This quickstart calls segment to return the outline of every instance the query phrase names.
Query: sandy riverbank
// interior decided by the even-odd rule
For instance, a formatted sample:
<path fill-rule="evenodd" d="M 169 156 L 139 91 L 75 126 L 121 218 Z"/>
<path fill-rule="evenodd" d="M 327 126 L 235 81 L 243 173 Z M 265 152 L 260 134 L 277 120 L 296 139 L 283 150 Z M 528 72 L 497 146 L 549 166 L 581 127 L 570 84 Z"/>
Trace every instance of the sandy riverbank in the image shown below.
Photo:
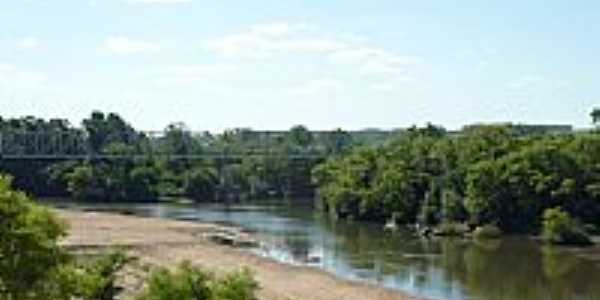
<path fill-rule="evenodd" d="M 257 256 L 242 250 L 216 244 L 201 237 L 204 233 L 217 231 L 221 229 L 219 225 L 177 221 L 100 213 L 90 213 L 59 210 L 58 213 L 70 226 L 69 236 L 62 242 L 66 246 L 79 249 L 92 249 L 119 246 L 126 247 L 134 255 L 139 257 L 142 262 L 154 265 L 171 266 L 185 260 L 218 272 L 236 270 L 243 267 L 248 267 L 254 272 L 261 286 L 259 297 L 262 300 L 414 300 L 419 299 L 393 291 L 365 284 L 341 280 L 323 271 L 314 268 L 290 266 Z M 130 287 L 136 287 L 134 282 Z"/>

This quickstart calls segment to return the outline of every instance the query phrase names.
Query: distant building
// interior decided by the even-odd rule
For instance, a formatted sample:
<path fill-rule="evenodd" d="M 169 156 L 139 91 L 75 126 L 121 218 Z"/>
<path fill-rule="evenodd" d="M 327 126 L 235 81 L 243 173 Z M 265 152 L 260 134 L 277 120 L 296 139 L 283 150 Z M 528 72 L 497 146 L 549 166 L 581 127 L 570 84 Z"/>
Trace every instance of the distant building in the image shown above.
<path fill-rule="evenodd" d="M 574 128 L 572 125 L 556 124 L 523 124 L 501 123 L 492 123 L 488 124 L 476 124 L 464 126 L 461 132 L 469 131 L 479 128 L 477 127 L 496 126 L 506 126 L 511 128 L 517 133 L 524 135 L 551 134 L 570 134 L 574 133 Z"/>

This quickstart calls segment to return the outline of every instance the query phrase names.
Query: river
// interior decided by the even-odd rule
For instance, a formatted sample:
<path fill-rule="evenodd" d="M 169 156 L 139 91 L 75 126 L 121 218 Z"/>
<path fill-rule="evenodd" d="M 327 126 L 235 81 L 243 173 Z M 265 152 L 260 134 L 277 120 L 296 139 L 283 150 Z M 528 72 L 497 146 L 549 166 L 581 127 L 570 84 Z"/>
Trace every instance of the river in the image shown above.
<path fill-rule="evenodd" d="M 495 241 L 474 241 L 459 239 L 422 239 L 407 233 L 385 233 L 380 225 L 354 222 L 331 222 L 315 213 L 309 206 L 256 204 L 250 205 L 233 205 L 119 204 L 94 204 L 54 203 L 71 209 L 116 212 L 146 216 L 193 221 L 226 223 L 242 227 L 259 235 L 264 242 L 264 247 L 252 250 L 257 254 L 286 263 L 320 268 L 344 279 L 365 281 L 381 286 L 432 299 L 455 300 L 600 300 L 600 262 L 590 260 L 568 248 L 549 247 L 523 237 L 510 237 Z"/>

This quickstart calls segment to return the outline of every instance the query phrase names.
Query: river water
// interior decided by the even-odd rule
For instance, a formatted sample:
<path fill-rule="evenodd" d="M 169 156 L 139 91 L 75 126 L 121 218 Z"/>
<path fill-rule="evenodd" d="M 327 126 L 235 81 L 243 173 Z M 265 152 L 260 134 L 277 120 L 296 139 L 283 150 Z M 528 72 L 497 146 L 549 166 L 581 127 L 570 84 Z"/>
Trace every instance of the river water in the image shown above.
<path fill-rule="evenodd" d="M 600 300 L 600 262 L 586 259 L 581 255 L 575 255 L 573 249 L 549 247 L 522 237 L 512 237 L 496 241 L 479 242 L 459 239 L 422 239 L 407 233 L 386 233 L 376 224 L 326 221 L 309 207 L 284 205 L 232 205 L 118 204 L 59 204 L 74 209 L 118 212 L 146 216 L 193 221 L 226 223 L 242 227 L 261 236 L 264 246 L 259 249 L 250 250 L 260 255 L 293 265 L 305 265 L 326 270 L 343 279 L 365 281 L 377 285 L 432 299 L 455 300 Z"/>

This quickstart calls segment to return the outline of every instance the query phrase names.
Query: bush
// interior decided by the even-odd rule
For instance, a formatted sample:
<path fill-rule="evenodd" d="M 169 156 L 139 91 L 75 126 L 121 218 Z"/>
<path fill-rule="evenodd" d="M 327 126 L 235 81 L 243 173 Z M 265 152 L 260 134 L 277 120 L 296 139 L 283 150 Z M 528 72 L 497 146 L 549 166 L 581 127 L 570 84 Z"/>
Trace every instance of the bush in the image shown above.
<path fill-rule="evenodd" d="M 37 205 L 23 193 L 11 189 L 11 177 L 0 176 L 0 299 L 35 299 L 34 291 L 39 290 L 44 283 L 49 279 L 53 271 L 66 261 L 66 255 L 57 244 L 59 238 L 65 235 L 65 225 L 61 222 L 48 210 Z"/>
<path fill-rule="evenodd" d="M 101 257 L 85 264 L 79 264 L 58 245 L 58 239 L 66 234 L 66 226 L 56 218 L 52 212 L 36 204 L 23 193 L 10 189 L 11 177 L 0 176 L 0 300 L 39 300 L 43 299 L 62 300 L 116 300 L 121 289 L 116 284 L 118 273 L 133 259 L 120 252 Z M 192 267 L 189 263 L 184 263 L 176 270 L 172 272 L 166 269 L 161 269 L 151 274 L 146 290 L 138 299 L 143 300 L 170 300 L 174 299 L 199 300 L 254 300 L 258 285 L 248 270 L 229 274 L 223 277 L 217 277 L 200 269 Z"/>
<path fill-rule="evenodd" d="M 65 178 L 68 185 L 68 190 L 74 198 L 80 200 L 101 199 L 105 193 L 102 181 L 99 175 L 95 173 L 95 169 L 90 165 L 86 165 L 75 166 L 71 172 L 66 173 Z"/>
<path fill-rule="evenodd" d="M 101 257 L 94 261 L 83 264 L 70 263 L 61 265 L 53 275 L 47 282 L 45 288 L 45 299 L 61 299 L 70 300 L 74 298 L 81 300 L 115 300 L 122 290 L 116 283 L 118 274 L 133 259 L 121 252 L 115 252 L 115 253 Z"/>
<path fill-rule="evenodd" d="M 68 190 L 74 199 L 85 201 L 156 201 L 158 198 L 158 188 L 161 174 L 159 169 L 151 165 L 131 164 L 128 163 L 123 165 L 98 162 L 92 163 L 85 163 L 73 166 L 72 170 L 68 172 L 65 171 L 63 176 L 68 186 Z"/>
<path fill-rule="evenodd" d="M 478 239 L 497 239 L 501 237 L 502 236 L 502 232 L 497 226 L 491 225 L 483 225 L 485 226 L 481 226 L 477 227 L 473 233 L 473 236 Z"/>
<path fill-rule="evenodd" d="M 116 274 L 130 259 L 123 254 L 119 253 L 103 257 L 92 263 L 85 266 L 75 264 L 73 258 L 64 251 L 58 244 L 58 239 L 66 235 L 66 226 L 50 211 L 40 206 L 21 192 L 15 191 L 10 187 L 11 177 L 0 176 L 0 299 L 15 300 L 39 300 L 43 299 L 62 300 L 78 299 L 83 300 L 114 300 L 119 291 L 115 284 Z"/>
<path fill-rule="evenodd" d="M 213 287 L 213 295 L 215 300 L 252 300 L 256 299 L 255 295 L 258 285 L 251 273 L 247 270 L 242 270 L 244 271 L 229 274 L 218 281 L 216 283 Z"/>
<path fill-rule="evenodd" d="M 137 300 L 170 300 L 174 299 L 199 300 L 256 300 L 255 293 L 259 286 L 247 270 L 229 274 L 224 277 L 219 278 L 210 273 L 198 268 L 192 266 L 187 262 L 182 264 L 173 271 L 163 268 L 158 269 L 151 273 L 147 286 Z"/>
<path fill-rule="evenodd" d="M 591 240 L 584 231 L 577 227 L 577 226 L 568 213 L 559 208 L 552 208 L 544 211 L 543 218 L 543 238 L 548 242 L 553 244 L 576 245 L 584 246 L 592 244 Z"/>
<path fill-rule="evenodd" d="M 206 202 L 214 201 L 216 193 L 216 187 L 218 183 L 218 177 L 215 171 L 209 168 L 197 168 L 193 170 L 186 173 L 184 183 L 184 191 L 187 196 L 197 201 L 201 201 Z"/>

